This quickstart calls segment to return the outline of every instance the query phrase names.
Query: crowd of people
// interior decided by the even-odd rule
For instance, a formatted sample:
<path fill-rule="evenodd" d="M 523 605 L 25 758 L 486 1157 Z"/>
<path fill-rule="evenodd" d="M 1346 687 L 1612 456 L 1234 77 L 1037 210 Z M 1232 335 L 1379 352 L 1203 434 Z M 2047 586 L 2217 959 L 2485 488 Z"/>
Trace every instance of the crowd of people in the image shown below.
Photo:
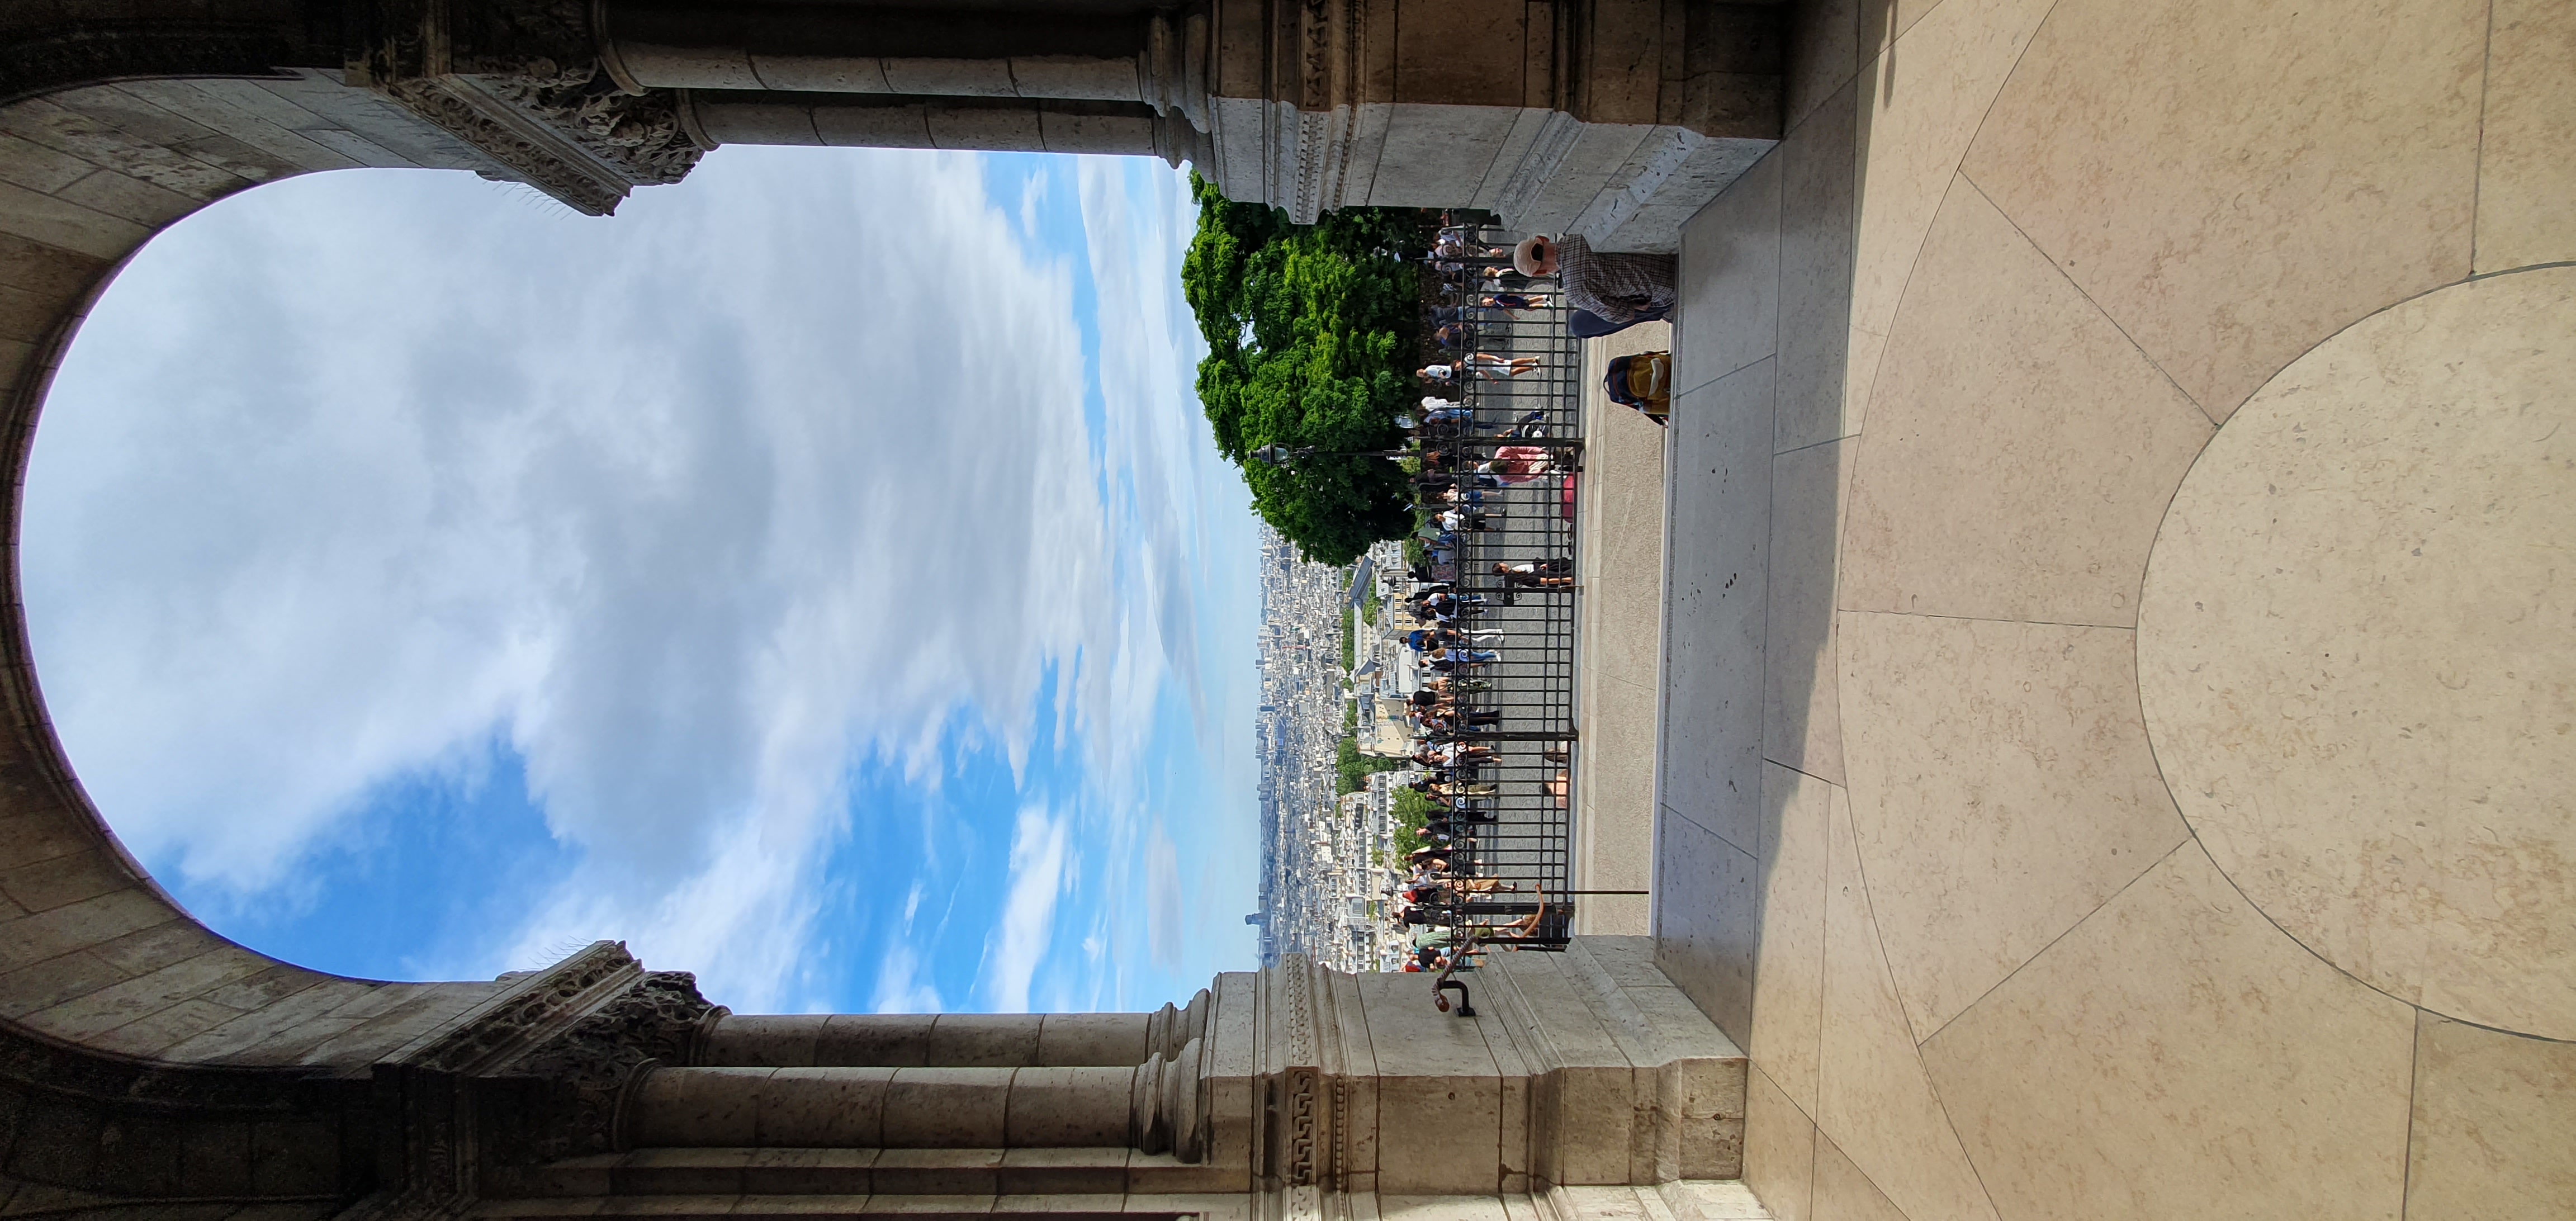
<path fill-rule="evenodd" d="M 1418 460 L 1419 560 L 1404 573 L 1401 609 L 1417 626 L 1402 635 L 1418 677 L 1404 713 L 1414 740 L 1412 805 L 1429 811 L 1391 891 L 1410 948 L 1403 970 L 1442 973 L 1471 969 L 1488 949 L 1562 945 L 1570 912 L 1561 894 L 1551 901 L 1542 878 L 1502 846 L 1532 838 L 1528 810 L 1562 821 L 1570 793 L 1570 741 L 1510 729 L 1517 705 L 1506 670 L 1515 647 L 1503 622 L 1547 626 L 1496 614 L 1526 597 L 1569 592 L 1578 585 L 1566 528 L 1549 528 L 1571 518 L 1559 504 L 1580 464 L 1580 441 L 1552 434 L 1574 423 L 1571 369 L 1551 366 L 1570 349 L 1559 340 L 1531 346 L 1524 340 L 1565 326 L 1574 298 L 1553 266 L 1523 265 L 1520 246 L 1486 242 L 1464 226 L 1442 230 L 1428 259 L 1441 284 L 1441 301 L 1429 311 L 1427 332 L 1441 353 L 1416 371 L 1427 389 L 1410 427 Z M 1541 494 L 1506 497 L 1521 487 Z"/>

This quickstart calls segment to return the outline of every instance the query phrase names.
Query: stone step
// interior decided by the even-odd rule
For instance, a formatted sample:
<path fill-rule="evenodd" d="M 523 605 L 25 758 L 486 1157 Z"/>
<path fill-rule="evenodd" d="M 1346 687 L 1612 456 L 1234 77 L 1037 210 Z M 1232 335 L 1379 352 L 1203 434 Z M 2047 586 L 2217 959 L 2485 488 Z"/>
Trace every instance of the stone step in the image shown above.
<path fill-rule="evenodd" d="M 569 1159 L 535 1167 L 486 1169 L 483 1194 L 490 1199 L 573 1200 L 620 1196 L 868 1197 L 873 1196 L 1109 1195 L 1241 1191 L 1247 1187 L 1246 1174 L 1120 1148 L 997 1149 L 647 1148 L 624 1153 Z"/>
<path fill-rule="evenodd" d="M 901 1217 L 904 1221 L 993 1221 L 994 1212 L 1031 1212 L 1008 1197 L 849 1195 L 683 1195 L 652 1197 L 649 1208 L 641 1211 L 659 1221 L 715 1221 L 755 1215 L 805 1219 Z M 609 1207 L 614 1201 L 603 1197 L 561 1197 L 484 1201 L 467 1215 L 480 1221 L 561 1221 L 610 1215 L 629 1215 L 633 1210 Z M 1121 1208 L 1128 1200 L 1113 1195 L 1094 1202 L 1098 1207 L 1066 1209 L 1061 1200 L 1021 1202 L 1038 1204 L 1050 1221 L 1173 1221 L 1206 1216 L 1201 1209 L 1182 1210 L 1143 1201 L 1135 1210 Z"/>

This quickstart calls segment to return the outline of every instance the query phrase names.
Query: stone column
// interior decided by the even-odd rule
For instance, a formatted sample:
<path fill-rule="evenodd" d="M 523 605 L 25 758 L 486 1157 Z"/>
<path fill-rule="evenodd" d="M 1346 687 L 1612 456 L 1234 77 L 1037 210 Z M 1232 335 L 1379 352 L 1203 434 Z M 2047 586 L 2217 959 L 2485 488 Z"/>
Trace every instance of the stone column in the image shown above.
<path fill-rule="evenodd" d="M 1154 1059 L 1172 1060 L 1204 1032 L 1211 998 L 1203 988 L 1185 1010 L 1168 1004 L 1153 1012 L 1083 1014 L 741 1015 L 715 1010 L 699 1026 L 692 1063 L 699 1066 L 774 1067 L 1133 1067 Z"/>
<path fill-rule="evenodd" d="M 1181 118 L 1134 101 L 1077 101 L 1004 98 L 685 90 L 674 95 L 682 124 L 700 149 L 730 144 L 903 148 L 1155 156 L 1175 164 L 1203 159 L 1204 137 Z"/>
<path fill-rule="evenodd" d="M 631 93 L 660 88 L 1116 101 L 1167 106 L 1176 100 L 1178 17 L 1152 6 L 1076 5 L 1030 0 L 1006 7 L 878 5 L 859 3 L 710 3 L 705 0 L 600 0 L 594 7 L 594 30 L 607 68 Z"/>
<path fill-rule="evenodd" d="M 606 214 L 635 186 L 679 181 L 703 150 L 728 142 L 1143 154 L 1190 163 L 1233 199 L 1279 205 L 1300 223 L 1347 205 L 1486 207 L 1517 228 L 1582 233 L 1603 250 L 1674 250 L 1682 224 L 1780 137 L 1786 4 L 1685 0 L 1192 0 L 1165 7 L 1123 0 L 465 0 L 356 0 L 347 79 L 380 89 L 493 161 L 485 172 L 530 182 L 583 211 Z"/>
<path fill-rule="evenodd" d="M 654 1067 L 631 1082 L 619 1107 L 620 1144 L 631 1147 L 970 1148 L 974 1149 L 1130 1147 L 1195 1160 L 1200 1154 L 1196 1064 L 1201 1046 L 1194 1041 L 1177 1060 L 1155 1058 L 1133 1066 L 979 1067 Z"/>

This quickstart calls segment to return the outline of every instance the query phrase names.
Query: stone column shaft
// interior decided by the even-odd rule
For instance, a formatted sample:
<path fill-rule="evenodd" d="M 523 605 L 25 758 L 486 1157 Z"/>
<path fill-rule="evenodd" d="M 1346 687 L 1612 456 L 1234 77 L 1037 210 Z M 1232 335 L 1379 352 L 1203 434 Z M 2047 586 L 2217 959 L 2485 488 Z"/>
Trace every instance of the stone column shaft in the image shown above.
<path fill-rule="evenodd" d="M 797 94 L 689 90 L 680 94 L 679 108 L 692 139 L 703 148 L 734 144 L 907 148 L 1157 156 L 1177 161 L 1190 155 L 1196 132 L 1140 103 L 925 96 Z"/>
<path fill-rule="evenodd" d="M 1184 1009 L 1167 1004 L 1152 1012 L 1075 1014 L 741 1015 L 719 1010 L 701 1023 L 693 1063 L 700 1066 L 783 1067 L 853 1066 L 898 1067 L 1022 1067 L 1135 1066 L 1157 1057 L 1171 1061 L 1204 1032 L 1213 1000 L 1203 988 Z"/>
<path fill-rule="evenodd" d="M 1030 1067 L 1135 1066 L 1152 1055 L 1147 1042 L 1152 1013 L 1033 1015 L 728 1015 L 714 1021 L 704 1037 L 699 1063 L 717 1066 Z"/>
<path fill-rule="evenodd" d="M 718 3 L 708 0 L 602 0 L 599 37 L 610 70 L 629 89 L 680 88 L 1133 101 L 1155 101 L 1150 80 L 1157 17 L 1148 9 L 1030 5 L 1021 8 L 931 7 L 829 3 Z"/>
<path fill-rule="evenodd" d="M 1148 1152 L 1178 1152 L 1185 1161 L 1198 1157 L 1196 1075 L 1157 1058 L 1138 1066 L 963 1067 L 653 1067 L 631 1086 L 622 1106 L 622 1141 L 627 1146 L 725 1148 L 1141 1148 Z"/>

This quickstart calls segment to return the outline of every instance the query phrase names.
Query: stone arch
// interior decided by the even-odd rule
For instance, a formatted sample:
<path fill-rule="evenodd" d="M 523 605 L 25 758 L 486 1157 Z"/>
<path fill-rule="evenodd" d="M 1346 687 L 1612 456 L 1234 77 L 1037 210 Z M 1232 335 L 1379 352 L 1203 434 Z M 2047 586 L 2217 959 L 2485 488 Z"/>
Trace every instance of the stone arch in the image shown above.
<path fill-rule="evenodd" d="M 1275 202 L 1302 218 L 1349 203 L 1478 204 L 1546 229 L 1580 229 L 1606 248 L 1658 248 L 1778 136 L 1781 33 L 1777 7 L 1641 0 L 1580 5 L 1491 0 L 1459 40 L 1407 39 L 1403 20 L 1457 22 L 1451 0 L 1359 0 L 1339 6 L 1236 0 L 1180 6 L 1025 0 L 1076 25 L 1099 13 L 1137 39 L 1131 77 L 1114 38 L 1073 57 L 1036 54 L 989 30 L 959 29 L 980 59 L 925 61 L 807 29 L 786 38 L 668 20 L 649 45 L 606 41 L 620 14 L 689 16 L 686 5 L 609 0 L 67 0 L 0 11 L 0 460 L 12 479 L 0 503 L 0 711 L 0 1189 L 11 1212 L 102 1213 L 146 1205 L 212 1221 L 255 1208 L 264 1219 L 442 1211 L 474 1197 L 494 1132 L 560 1153 L 618 1147 L 631 1098 L 659 1064 L 849 1064 L 969 1064 L 958 1073 L 1106 1063 L 1133 1074 L 1132 1137 L 1142 1149 L 1198 1150 L 1229 1168 L 1176 1167 L 1204 1188 L 1240 1191 L 1270 1182 L 1375 1184 L 1369 1128 L 1353 1127 L 1337 1153 L 1301 1130 L 1307 1162 L 1264 1168 L 1226 1101 L 1381 1068 L 1342 1060 L 1332 1022 L 1357 1020 L 1360 992 L 1303 974 L 1228 977 L 1184 1011 L 1118 1016 L 1068 1043 L 1035 1019 L 994 1038 L 1028 1045 L 993 1061 L 966 1026 L 949 1054 L 936 1031 L 835 1061 L 817 1058 L 841 1028 L 725 1023 L 682 973 L 650 973 L 604 941 L 545 971 L 487 981 L 396 983 L 337 977 L 269 959 L 199 925 L 121 846 L 83 791 L 47 718 L 18 595 L 19 487 L 50 380 L 89 309 L 133 253 L 164 227 L 229 194 L 301 174 L 353 167 L 441 167 L 526 183 L 585 213 L 606 214 L 634 186 L 679 181 L 704 150 L 724 141 L 1152 154 L 1197 163 L 1236 197 Z M 1611 1157 L 1576 1182 L 1729 1175 L 1740 1147 L 1742 1060 L 1705 1020 L 1648 1064 L 1605 1050 L 1617 1088 L 1684 1093 L 1636 1105 L 1667 1128 L 1686 1113 L 1718 1126 L 1640 1136 L 1661 1160 Z M 1673 991 L 1649 965 L 1614 983 L 1599 969 L 1565 987 Z M 1506 1158 L 1477 1190 L 1515 1190 Z M 1204 1082 L 1220 1069 L 1249 1083 L 1234 1095 Z M 1241 1054 L 1219 1063 L 1220 1014 Z M 1049 1085 L 1108 1097 L 1103 1082 Z M 1554 1143 L 1536 1162 L 1572 1165 Z"/>

